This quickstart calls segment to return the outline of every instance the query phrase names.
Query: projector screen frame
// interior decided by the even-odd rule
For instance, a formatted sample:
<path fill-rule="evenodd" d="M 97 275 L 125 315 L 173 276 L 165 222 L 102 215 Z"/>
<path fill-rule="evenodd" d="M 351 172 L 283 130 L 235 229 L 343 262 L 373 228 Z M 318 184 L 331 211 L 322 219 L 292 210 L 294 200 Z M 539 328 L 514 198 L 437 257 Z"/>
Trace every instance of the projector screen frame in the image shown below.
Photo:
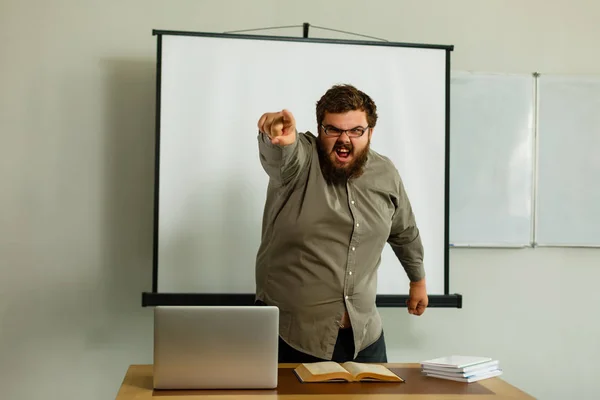
<path fill-rule="evenodd" d="M 155 161 L 153 243 L 152 292 L 142 292 L 142 307 L 177 305 L 182 306 L 203 305 L 220 305 L 229 306 L 254 304 L 254 293 L 211 294 L 197 293 L 172 293 L 158 292 L 158 243 L 160 155 L 161 93 L 162 37 L 166 35 L 191 36 L 261 40 L 305 42 L 321 43 L 422 48 L 446 50 L 445 118 L 445 199 L 444 210 L 445 214 L 444 241 L 444 294 L 429 294 L 429 307 L 462 308 L 462 294 L 450 294 L 449 281 L 449 256 L 450 240 L 449 236 L 450 152 L 450 86 L 451 74 L 450 52 L 454 50 L 454 45 L 427 44 L 396 42 L 334 39 L 238 34 L 161 30 L 154 29 L 151 34 L 157 37 L 155 127 Z M 378 294 L 376 298 L 377 307 L 405 307 L 409 295 L 388 295 Z"/>

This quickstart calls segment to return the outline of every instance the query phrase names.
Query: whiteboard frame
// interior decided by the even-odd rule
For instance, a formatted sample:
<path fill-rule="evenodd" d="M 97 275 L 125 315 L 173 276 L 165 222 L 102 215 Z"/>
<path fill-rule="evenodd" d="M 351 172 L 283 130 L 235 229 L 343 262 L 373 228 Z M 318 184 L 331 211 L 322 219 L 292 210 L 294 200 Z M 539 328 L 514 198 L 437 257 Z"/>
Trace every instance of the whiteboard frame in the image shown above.
<path fill-rule="evenodd" d="M 533 160 L 532 170 L 533 174 L 532 179 L 532 209 L 531 232 L 531 240 L 530 247 L 536 247 L 537 222 L 538 212 L 538 199 L 537 192 L 539 177 L 538 171 L 539 155 L 539 75 L 538 71 L 533 73 L 534 83 L 534 119 L 533 142 Z"/>
<path fill-rule="evenodd" d="M 531 133 L 531 174 L 531 195 L 529 199 L 531 210 L 528 242 L 516 243 L 482 242 L 483 243 L 459 242 L 449 242 L 450 248 L 496 249 L 525 249 L 535 247 L 535 228 L 536 182 L 537 146 L 537 91 L 537 72 L 530 74 L 519 74 L 462 70 L 456 70 L 451 73 L 462 74 L 483 74 L 496 76 L 515 77 L 515 76 L 524 78 L 531 75 L 531 91 L 532 101 L 531 105 L 533 113 L 533 117 Z"/>
<path fill-rule="evenodd" d="M 539 184 L 539 175 L 538 171 L 539 167 L 539 133 L 540 89 L 540 80 L 542 76 L 555 77 L 566 77 L 570 76 L 575 77 L 587 77 L 600 78 L 600 75 L 586 75 L 550 74 L 542 74 L 538 72 L 535 72 L 536 102 L 535 110 L 536 120 L 535 142 L 534 142 L 536 151 L 534 168 L 536 172 L 535 176 L 534 185 L 536 190 L 534 200 L 534 223 L 532 247 L 535 248 L 560 248 L 583 249 L 600 249 L 600 244 L 555 243 L 538 243 L 537 238 L 539 215 L 539 196 L 537 191 Z"/>

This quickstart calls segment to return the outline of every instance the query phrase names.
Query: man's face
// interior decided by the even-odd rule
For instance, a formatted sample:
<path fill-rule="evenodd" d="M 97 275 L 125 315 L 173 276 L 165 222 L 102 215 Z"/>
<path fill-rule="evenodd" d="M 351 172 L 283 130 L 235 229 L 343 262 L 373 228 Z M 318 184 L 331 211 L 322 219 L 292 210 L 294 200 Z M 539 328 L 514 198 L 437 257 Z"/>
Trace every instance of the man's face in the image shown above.
<path fill-rule="evenodd" d="M 323 127 L 319 127 L 319 152 L 322 168 L 325 178 L 331 182 L 339 183 L 351 177 L 359 176 L 366 161 L 372 133 L 372 129 L 367 129 L 368 124 L 365 111 L 356 110 L 338 114 L 326 113 L 322 123 Z M 341 130 L 346 131 L 337 136 L 332 136 L 325 134 L 324 126 L 330 133 Z M 364 130 L 364 134 L 359 137 L 353 137 L 352 130 L 357 131 Z"/>

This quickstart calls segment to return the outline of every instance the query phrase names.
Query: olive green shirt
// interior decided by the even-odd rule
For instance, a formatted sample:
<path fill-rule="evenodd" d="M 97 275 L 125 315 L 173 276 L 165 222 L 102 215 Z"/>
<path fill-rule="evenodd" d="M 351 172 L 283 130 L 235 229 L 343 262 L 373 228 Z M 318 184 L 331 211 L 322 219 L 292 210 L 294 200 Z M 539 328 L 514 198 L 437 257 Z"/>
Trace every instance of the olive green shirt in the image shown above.
<path fill-rule="evenodd" d="M 288 146 L 273 145 L 267 135 L 259 133 L 258 137 L 260 161 L 269 178 L 262 225 L 262 238 L 256 261 L 256 299 L 280 308 L 280 337 L 293 348 L 316 357 L 331 360 L 342 317 L 346 309 L 352 325 L 355 345 L 355 355 L 378 339 L 382 331 L 382 322 L 376 307 L 377 271 L 386 242 L 390 244 L 411 281 L 417 281 L 425 277 L 423 265 L 423 247 L 410 203 L 397 170 L 390 160 L 370 149 L 362 176 L 339 185 L 328 185 L 322 174 L 317 149 L 317 139 L 311 132 L 297 134 L 296 142 Z"/>

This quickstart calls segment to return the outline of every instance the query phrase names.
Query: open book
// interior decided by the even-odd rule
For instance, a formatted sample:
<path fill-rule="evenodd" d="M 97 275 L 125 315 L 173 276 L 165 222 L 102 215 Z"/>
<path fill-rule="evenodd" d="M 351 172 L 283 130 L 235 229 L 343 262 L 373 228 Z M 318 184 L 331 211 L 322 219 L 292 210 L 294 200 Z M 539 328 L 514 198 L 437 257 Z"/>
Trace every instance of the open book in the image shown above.
<path fill-rule="evenodd" d="M 298 366 L 294 371 L 301 382 L 350 382 L 369 381 L 392 382 L 405 382 L 402 378 L 398 376 L 384 366 L 379 364 L 348 362 L 340 364 L 332 361 L 324 361 L 326 362 L 305 363 Z"/>

